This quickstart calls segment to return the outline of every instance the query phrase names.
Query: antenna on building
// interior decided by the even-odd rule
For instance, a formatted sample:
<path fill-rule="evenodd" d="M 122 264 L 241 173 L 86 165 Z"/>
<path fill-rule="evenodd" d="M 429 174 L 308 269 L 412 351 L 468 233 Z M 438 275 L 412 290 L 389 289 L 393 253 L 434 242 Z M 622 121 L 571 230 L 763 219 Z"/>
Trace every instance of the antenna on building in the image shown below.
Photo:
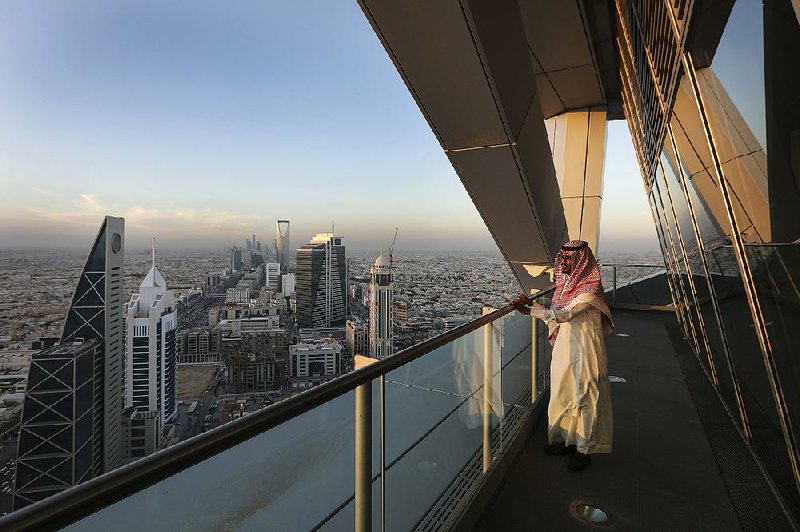
<path fill-rule="evenodd" d="M 152 240 L 152 266 L 155 270 L 155 237 L 153 237 Z"/>
<path fill-rule="evenodd" d="M 393 250 L 395 245 L 399 230 L 400 229 L 396 227 L 395 235 L 389 248 L 389 262 L 390 266 L 392 266 L 393 260 Z"/>

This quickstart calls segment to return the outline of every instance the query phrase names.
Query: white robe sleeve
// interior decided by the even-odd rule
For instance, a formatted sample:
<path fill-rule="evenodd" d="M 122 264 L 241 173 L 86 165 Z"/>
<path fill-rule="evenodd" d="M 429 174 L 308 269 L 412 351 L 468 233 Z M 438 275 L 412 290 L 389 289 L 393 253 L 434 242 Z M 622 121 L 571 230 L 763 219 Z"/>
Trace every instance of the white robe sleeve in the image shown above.
<path fill-rule="evenodd" d="M 539 318 L 547 324 L 550 325 L 551 322 L 562 323 L 568 322 L 578 315 L 593 307 L 590 303 L 580 303 L 569 309 L 556 310 L 548 309 L 531 309 L 530 314 L 533 317 Z"/>

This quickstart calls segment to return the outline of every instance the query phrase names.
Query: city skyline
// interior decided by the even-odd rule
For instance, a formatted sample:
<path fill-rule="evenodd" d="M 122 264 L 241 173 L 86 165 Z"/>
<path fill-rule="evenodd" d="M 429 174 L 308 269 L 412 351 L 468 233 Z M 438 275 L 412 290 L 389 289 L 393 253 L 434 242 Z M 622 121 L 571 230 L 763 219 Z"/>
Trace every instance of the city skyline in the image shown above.
<path fill-rule="evenodd" d="M 404 228 L 398 249 L 496 250 L 487 229 L 390 61 L 386 57 L 356 5 L 287 6 L 240 4 L 234 8 L 198 6 L 189 13 L 175 6 L 118 6 L 112 9 L 93 2 L 43 9 L 34 2 L 12 5 L 0 38 L 0 70 L 7 74 L 0 86 L 0 178 L 8 192 L 0 202 L 0 247 L 79 247 L 91 236 L 96 218 L 107 213 L 127 219 L 130 247 L 145 246 L 154 233 L 166 247 L 213 249 L 254 232 L 269 235 L 277 218 L 293 219 L 292 239 L 300 243 L 334 223 L 356 248 L 380 250 L 396 225 Z M 609 124 L 608 150 L 621 155 L 607 161 L 602 235 L 608 248 L 657 249 L 626 124 Z M 376 185 L 392 189 L 391 204 L 369 202 Z"/>

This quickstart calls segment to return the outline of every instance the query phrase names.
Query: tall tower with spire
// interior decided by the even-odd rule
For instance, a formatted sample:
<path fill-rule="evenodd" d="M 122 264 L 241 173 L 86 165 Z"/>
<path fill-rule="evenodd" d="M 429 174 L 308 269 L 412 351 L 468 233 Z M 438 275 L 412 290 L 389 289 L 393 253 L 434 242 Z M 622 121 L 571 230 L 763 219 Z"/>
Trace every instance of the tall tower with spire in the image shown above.
<path fill-rule="evenodd" d="M 374 358 L 384 358 L 393 354 L 393 278 L 391 261 L 385 259 L 382 252 L 371 269 L 370 298 L 370 327 L 369 334 L 370 356 Z"/>
<path fill-rule="evenodd" d="M 143 411 L 159 411 L 162 425 L 173 420 L 177 412 L 176 387 L 176 339 L 177 315 L 173 293 L 167 289 L 166 281 L 156 267 L 155 258 L 155 239 L 153 239 L 152 266 L 142 283 L 138 294 L 133 294 L 127 307 L 126 378 L 125 406 L 138 408 Z"/>
<path fill-rule="evenodd" d="M 277 259 L 281 269 L 281 273 L 286 273 L 288 267 L 290 255 L 290 225 L 289 220 L 277 220 L 276 229 L 276 237 L 275 241 L 276 245 Z"/>

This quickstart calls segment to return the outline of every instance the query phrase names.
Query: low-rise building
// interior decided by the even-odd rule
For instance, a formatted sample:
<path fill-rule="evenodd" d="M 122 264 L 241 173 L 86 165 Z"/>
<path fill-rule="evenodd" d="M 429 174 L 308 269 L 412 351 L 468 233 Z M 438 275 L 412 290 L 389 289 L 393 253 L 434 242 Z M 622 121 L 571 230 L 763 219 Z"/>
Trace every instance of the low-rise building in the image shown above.
<path fill-rule="evenodd" d="M 162 435 L 160 419 L 160 412 L 156 410 L 147 410 L 143 408 L 130 406 L 123 411 L 122 424 L 124 443 L 123 465 L 154 453 L 162 448 Z"/>
<path fill-rule="evenodd" d="M 190 364 L 220 362 L 220 334 L 219 330 L 213 327 L 199 327 L 180 331 L 178 337 L 178 363 L 185 364 Z"/>
<path fill-rule="evenodd" d="M 281 276 L 281 286 L 282 294 L 284 298 L 289 298 L 295 295 L 296 275 L 294 274 L 285 274 Z"/>
<path fill-rule="evenodd" d="M 345 329 L 345 342 L 348 354 L 352 356 L 356 354 L 369 355 L 369 329 L 367 324 L 359 319 L 355 318 L 347 321 Z"/>
<path fill-rule="evenodd" d="M 293 387 L 300 388 L 314 386 L 342 374 L 342 347 L 340 343 L 331 339 L 321 339 L 319 340 L 307 340 L 296 345 L 289 346 L 290 370 L 290 375 Z"/>
<path fill-rule="evenodd" d="M 245 305 L 249 304 L 251 287 L 248 283 L 243 283 L 241 280 L 236 287 L 230 288 L 226 291 L 225 303 L 228 304 Z"/>
<path fill-rule="evenodd" d="M 270 353 L 263 352 L 255 353 L 249 353 L 234 348 L 229 351 L 226 358 L 226 363 L 228 374 L 228 386 L 230 392 L 237 393 L 265 392 L 275 383 L 275 357 Z"/>

